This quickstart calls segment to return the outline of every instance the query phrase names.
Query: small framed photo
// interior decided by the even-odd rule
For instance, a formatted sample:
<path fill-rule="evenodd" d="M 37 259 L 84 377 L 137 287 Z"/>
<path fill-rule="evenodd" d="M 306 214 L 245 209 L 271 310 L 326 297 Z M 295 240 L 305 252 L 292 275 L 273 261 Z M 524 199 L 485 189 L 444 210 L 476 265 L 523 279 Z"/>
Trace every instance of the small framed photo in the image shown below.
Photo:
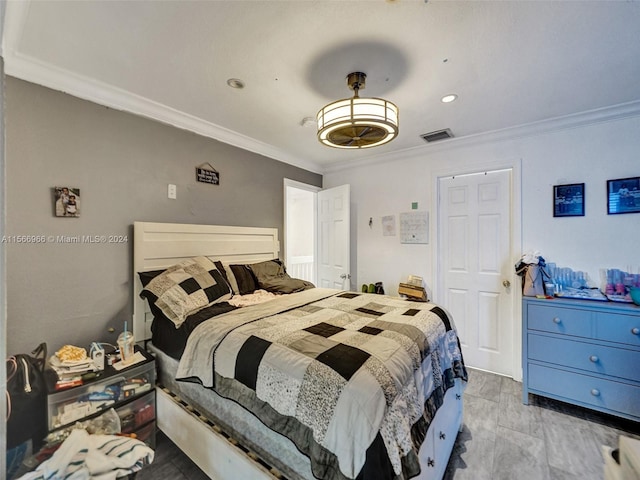
<path fill-rule="evenodd" d="M 80 216 L 80 189 L 75 187 L 54 187 L 54 211 L 56 217 L 66 217 L 71 218 Z"/>
<path fill-rule="evenodd" d="M 585 183 L 580 183 L 578 184 L 556 185 L 553 188 L 554 212 L 554 217 L 583 216 L 585 215 Z"/>
<path fill-rule="evenodd" d="M 607 214 L 640 213 L 640 177 L 632 177 L 630 178 L 607 180 Z"/>

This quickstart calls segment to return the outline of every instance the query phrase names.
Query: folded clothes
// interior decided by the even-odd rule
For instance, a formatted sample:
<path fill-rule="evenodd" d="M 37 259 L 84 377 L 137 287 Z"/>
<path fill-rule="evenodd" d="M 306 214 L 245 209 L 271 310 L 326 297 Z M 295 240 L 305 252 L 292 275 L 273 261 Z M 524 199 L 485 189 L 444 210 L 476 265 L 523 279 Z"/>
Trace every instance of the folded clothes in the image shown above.
<path fill-rule="evenodd" d="M 22 476 L 19 480 L 40 480 L 56 478 L 67 478 L 75 480 L 93 479 L 106 480 L 114 480 L 140 470 L 144 466 L 152 462 L 154 458 L 154 451 L 141 441 L 127 437 L 112 435 L 93 435 L 82 429 L 77 429 L 72 432 L 50 459 L 42 463 L 33 471 Z"/>

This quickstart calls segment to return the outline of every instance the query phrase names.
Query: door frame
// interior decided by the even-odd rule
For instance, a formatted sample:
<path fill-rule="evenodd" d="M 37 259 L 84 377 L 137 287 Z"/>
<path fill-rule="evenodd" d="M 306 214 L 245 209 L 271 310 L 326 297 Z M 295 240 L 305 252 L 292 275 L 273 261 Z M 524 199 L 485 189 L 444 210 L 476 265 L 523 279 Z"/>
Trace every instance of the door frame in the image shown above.
<path fill-rule="evenodd" d="M 0 151 L 0 210 L 3 214 L 0 218 L 0 237 L 5 234 L 7 212 L 6 199 L 6 168 L 5 153 L 6 149 L 5 126 L 5 83 L 4 60 L 0 57 L 0 143 L 2 147 Z M 6 358 L 7 342 L 7 306 L 6 302 L 7 296 L 6 253 L 5 243 L 0 244 L 0 332 L 3 336 L 0 340 L 0 357 Z M 0 408 L 0 472 L 6 472 L 6 405 L 5 401 L 6 395 L 6 368 L 0 371 L 0 395 L 3 399 L 3 404 Z M 0 7 L 0 25 L 4 24 L 4 18 L 5 2 Z"/>
<path fill-rule="evenodd" d="M 317 229 L 317 193 L 322 190 L 322 188 L 314 185 L 304 183 L 286 178 L 284 178 L 283 181 L 284 216 L 283 221 L 283 241 L 284 245 L 282 254 L 286 266 L 288 263 L 287 253 L 288 227 L 288 202 L 287 187 L 291 187 L 312 192 L 314 193 L 314 203 L 313 210 L 314 220 L 313 224 L 315 229 L 316 229 L 314 237 L 314 269 L 316 280 L 317 278 L 317 262 L 318 252 Z"/>
<path fill-rule="evenodd" d="M 509 255 L 514 265 L 521 256 L 522 244 L 522 158 L 516 159 L 492 161 L 481 161 L 476 164 L 454 165 L 432 170 L 431 175 L 431 204 L 436 214 L 430 216 L 430 230 L 437 233 L 432 238 L 435 257 L 435 267 L 432 271 L 433 298 L 437 302 L 442 302 L 443 282 L 443 276 L 441 259 L 446 246 L 440 244 L 438 231 L 441 220 L 441 215 L 439 199 L 440 195 L 439 187 L 441 178 L 459 175 L 482 173 L 486 171 L 490 171 L 510 169 L 512 173 L 511 182 L 511 226 L 510 237 L 511 251 Z M 522 296 L 514 269 L 510 274 L 508 279 L 511 283 L 513 296 L 512 309 L 512 327 L 513 357 L 512 361 L 513 369 L 512 374 L 515 381 L 522 381 Z"/>

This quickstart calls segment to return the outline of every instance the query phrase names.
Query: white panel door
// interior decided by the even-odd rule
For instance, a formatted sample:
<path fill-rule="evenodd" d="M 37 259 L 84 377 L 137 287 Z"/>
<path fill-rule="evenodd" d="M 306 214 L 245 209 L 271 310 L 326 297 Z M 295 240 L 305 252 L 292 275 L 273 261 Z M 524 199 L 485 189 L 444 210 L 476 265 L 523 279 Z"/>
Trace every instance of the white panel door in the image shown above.
<path fill-rule="evenodd" d="M 513 275 L 513 263 L 510 258 L 511 204 L 511 170 L 499 171 L 443 178 L 439 179 L 439 242 L 442 255 L 443 304 L 452 314 L 459 333 L 465 363 L 469 366 L 507 375 L 512 375 L 514 370 L 512 345 L 513 323 L 511 316 L 513 299 L 509 282 Z"/>
<path fill-rule="evenodd" d="M 318 192 L 318 226 L 317 230 L 318 238 L 317 270 L 319 287 L 350 290 L 350 185 L 344 185 Z"/>

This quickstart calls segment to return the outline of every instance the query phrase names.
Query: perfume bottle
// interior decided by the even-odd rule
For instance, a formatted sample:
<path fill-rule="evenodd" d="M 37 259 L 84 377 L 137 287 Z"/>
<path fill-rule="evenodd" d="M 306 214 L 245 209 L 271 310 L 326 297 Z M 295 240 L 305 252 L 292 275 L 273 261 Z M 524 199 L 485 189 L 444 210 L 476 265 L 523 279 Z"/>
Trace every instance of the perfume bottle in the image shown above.
<path fill-rule="evenodd" d="M 608 295 L 613 295 L 615 291 L 613 275 L 613 271 L 609 268 L 607 271 L 607 279 L 605 289 L 605 294 Z"/>

